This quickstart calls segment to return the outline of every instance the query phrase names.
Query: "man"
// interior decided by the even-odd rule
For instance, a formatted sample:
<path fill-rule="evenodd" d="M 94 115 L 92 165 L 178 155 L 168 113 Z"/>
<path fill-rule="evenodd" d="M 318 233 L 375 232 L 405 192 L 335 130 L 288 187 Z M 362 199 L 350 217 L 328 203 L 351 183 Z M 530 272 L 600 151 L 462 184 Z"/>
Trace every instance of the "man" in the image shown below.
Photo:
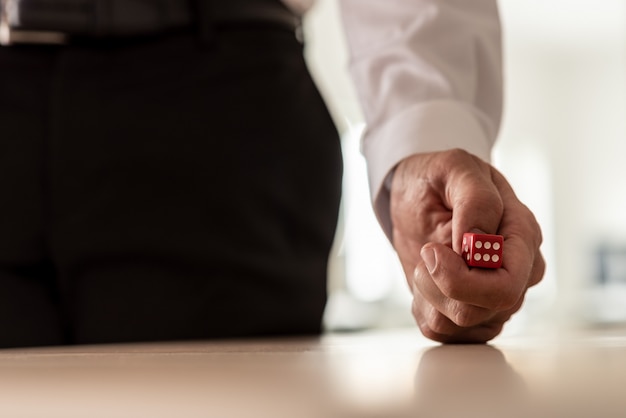
<path fill-rule="evenodd" d="M 0 322 L 3 346 L 37 345 L 225 337 L 319 332 L 325 299 L 326 263 L 336 222 L 341 170 L 338 136 L 303 62 L 301 44 L 296 40 L 297 19 L 292 10 L 276 0 L 199 1 L 33 1 L 9 2 L 5 20 L 16 29 L 0 52 L 0 122 L 4 129 L 0 187 L 3 197 L 0 251 Z M 544 264 L 539 253 L 540 233 L 532 214 L 518 201 L 500 174 L 485 162 L 496 133 L 500 110 L 497 17 L 494 2 L 432 1 L 381 1 L 345 0 L 341 3 L 353 57 L 353 72 L 370 123 L 365 145 L 377 213 L 400 257 L 415 297 L 414 314 L 423 333 L 438 341 L 482 342 L 494 337 L 511 314 L 520 307 L 526 288 L 540 280 Z M 506 240 L 504 268 L 493 274 L 466 268 L 458 255 L 460 233 L 475 229 L 503 234 Z"/>
<path fill-rule="evenodd" d="M 370 185 L 378 218 L 397 251 L 414 298 L 413 313 L 420 329 L 428 337 L 441 342 L 484 342 L 496 336 L 510 316 L 520 308 L 527 288 L 537 283 L 543 276 L 545 265 L 539 250 L 542 233 L 532 213 L 519 201 L 502 175 L 488 163 L 500 121 L 502 104 L 501 43 L 497 2 L 493 0 L 466 1 L 462 0 L 340 0 L 351 53 L 351 69 L 368 124 L 363 147 L 369 166 Z M 468 268 L 460 257 L 462 233 L 475 231 L 502 234 L 505 240 L 504 266 L 496 272 Z"/>

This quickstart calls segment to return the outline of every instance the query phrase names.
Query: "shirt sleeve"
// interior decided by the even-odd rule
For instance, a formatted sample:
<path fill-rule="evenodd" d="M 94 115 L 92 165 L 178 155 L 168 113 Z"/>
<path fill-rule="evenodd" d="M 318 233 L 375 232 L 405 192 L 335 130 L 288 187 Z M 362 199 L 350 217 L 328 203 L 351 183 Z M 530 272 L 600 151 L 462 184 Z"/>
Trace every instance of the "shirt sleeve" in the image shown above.
<path fill-rule="evenodd" d="M 362 142 L 362 151 L 367 161 L 370 187 L 375 212 L 387 236 L 391 238 L 391 223 L 389 211 L 389 188 L 384 185 L 398 163 L 412 154 L 460 148 L 488 161 L 499 127 L 502 110 L 502 61 L 500 20 L 496 0 L 339 0 L 350 57 L 349 67 L 361 104 L 367 125 Z"/>

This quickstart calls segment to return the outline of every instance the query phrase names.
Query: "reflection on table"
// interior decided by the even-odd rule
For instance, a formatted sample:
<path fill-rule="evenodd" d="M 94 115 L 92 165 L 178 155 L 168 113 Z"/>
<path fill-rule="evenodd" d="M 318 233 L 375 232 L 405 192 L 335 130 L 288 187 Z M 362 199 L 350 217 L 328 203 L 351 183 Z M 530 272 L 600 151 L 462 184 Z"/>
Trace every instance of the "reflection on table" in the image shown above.
<path fill-rule="evenodd" d="M 424 339 L 415 329 L 400 331 L 304 338 L 44 348 L 0 351 L 0 417 L 172 417 L 365 417 L 615 417 L 626 416 L 626 331 L 621 330 L 552 336 L 502 338 L 489 345 L 439 345 Z"/>

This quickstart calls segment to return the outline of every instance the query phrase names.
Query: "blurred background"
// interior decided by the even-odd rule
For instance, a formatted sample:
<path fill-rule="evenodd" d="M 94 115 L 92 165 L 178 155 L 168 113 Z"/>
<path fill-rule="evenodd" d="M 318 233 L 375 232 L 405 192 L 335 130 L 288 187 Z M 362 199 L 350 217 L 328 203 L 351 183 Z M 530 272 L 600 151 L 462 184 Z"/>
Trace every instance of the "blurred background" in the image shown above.
<path fill-rule="evenodd" d="M 505 102 L 503 125 L 494 153 L 494 164 L 506 175 L 520 197 L 536 214 L 544 233 L 543 251 L 548 267 L 544 280 L 529 291 L 525 305 L 504 330 L 504 334 L 584 327 L 606 327 L 626 324 L 626 0 L 499 0 L 504 32 Z M 343 137 L 345 166 L 344 195 L 341 221 L 331 265 L 330 298 L 325 319 L 328 330 L 346 330 L 414 326 L 410 311 L 411 298 L 394 252 L 375 221 L 370 204 L 364 161 L 359 152 L 359 139 L 363 129 L 363 121 L 347 69 L 348 59 L 336 0 L 319 0 L 305 22 L 306 54 L 312 70 Z"/>

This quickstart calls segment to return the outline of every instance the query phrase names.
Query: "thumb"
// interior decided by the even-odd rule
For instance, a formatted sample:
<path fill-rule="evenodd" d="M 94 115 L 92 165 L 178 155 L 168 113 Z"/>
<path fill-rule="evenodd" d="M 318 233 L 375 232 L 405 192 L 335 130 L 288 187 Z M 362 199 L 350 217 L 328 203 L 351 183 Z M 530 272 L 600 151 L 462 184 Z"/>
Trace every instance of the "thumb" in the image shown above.
<path fill-rule="evenodd" d="M 468 268 L 462 257 L 461 257 L 451 249 L 445 245 L 437 243 L 431 242 L 424 245 L 420 251 L 420 255 L 428 272 L 433 278 L 440 277 L 444 278 L 449 277 L 460 278 L 467 274 Z"/>

